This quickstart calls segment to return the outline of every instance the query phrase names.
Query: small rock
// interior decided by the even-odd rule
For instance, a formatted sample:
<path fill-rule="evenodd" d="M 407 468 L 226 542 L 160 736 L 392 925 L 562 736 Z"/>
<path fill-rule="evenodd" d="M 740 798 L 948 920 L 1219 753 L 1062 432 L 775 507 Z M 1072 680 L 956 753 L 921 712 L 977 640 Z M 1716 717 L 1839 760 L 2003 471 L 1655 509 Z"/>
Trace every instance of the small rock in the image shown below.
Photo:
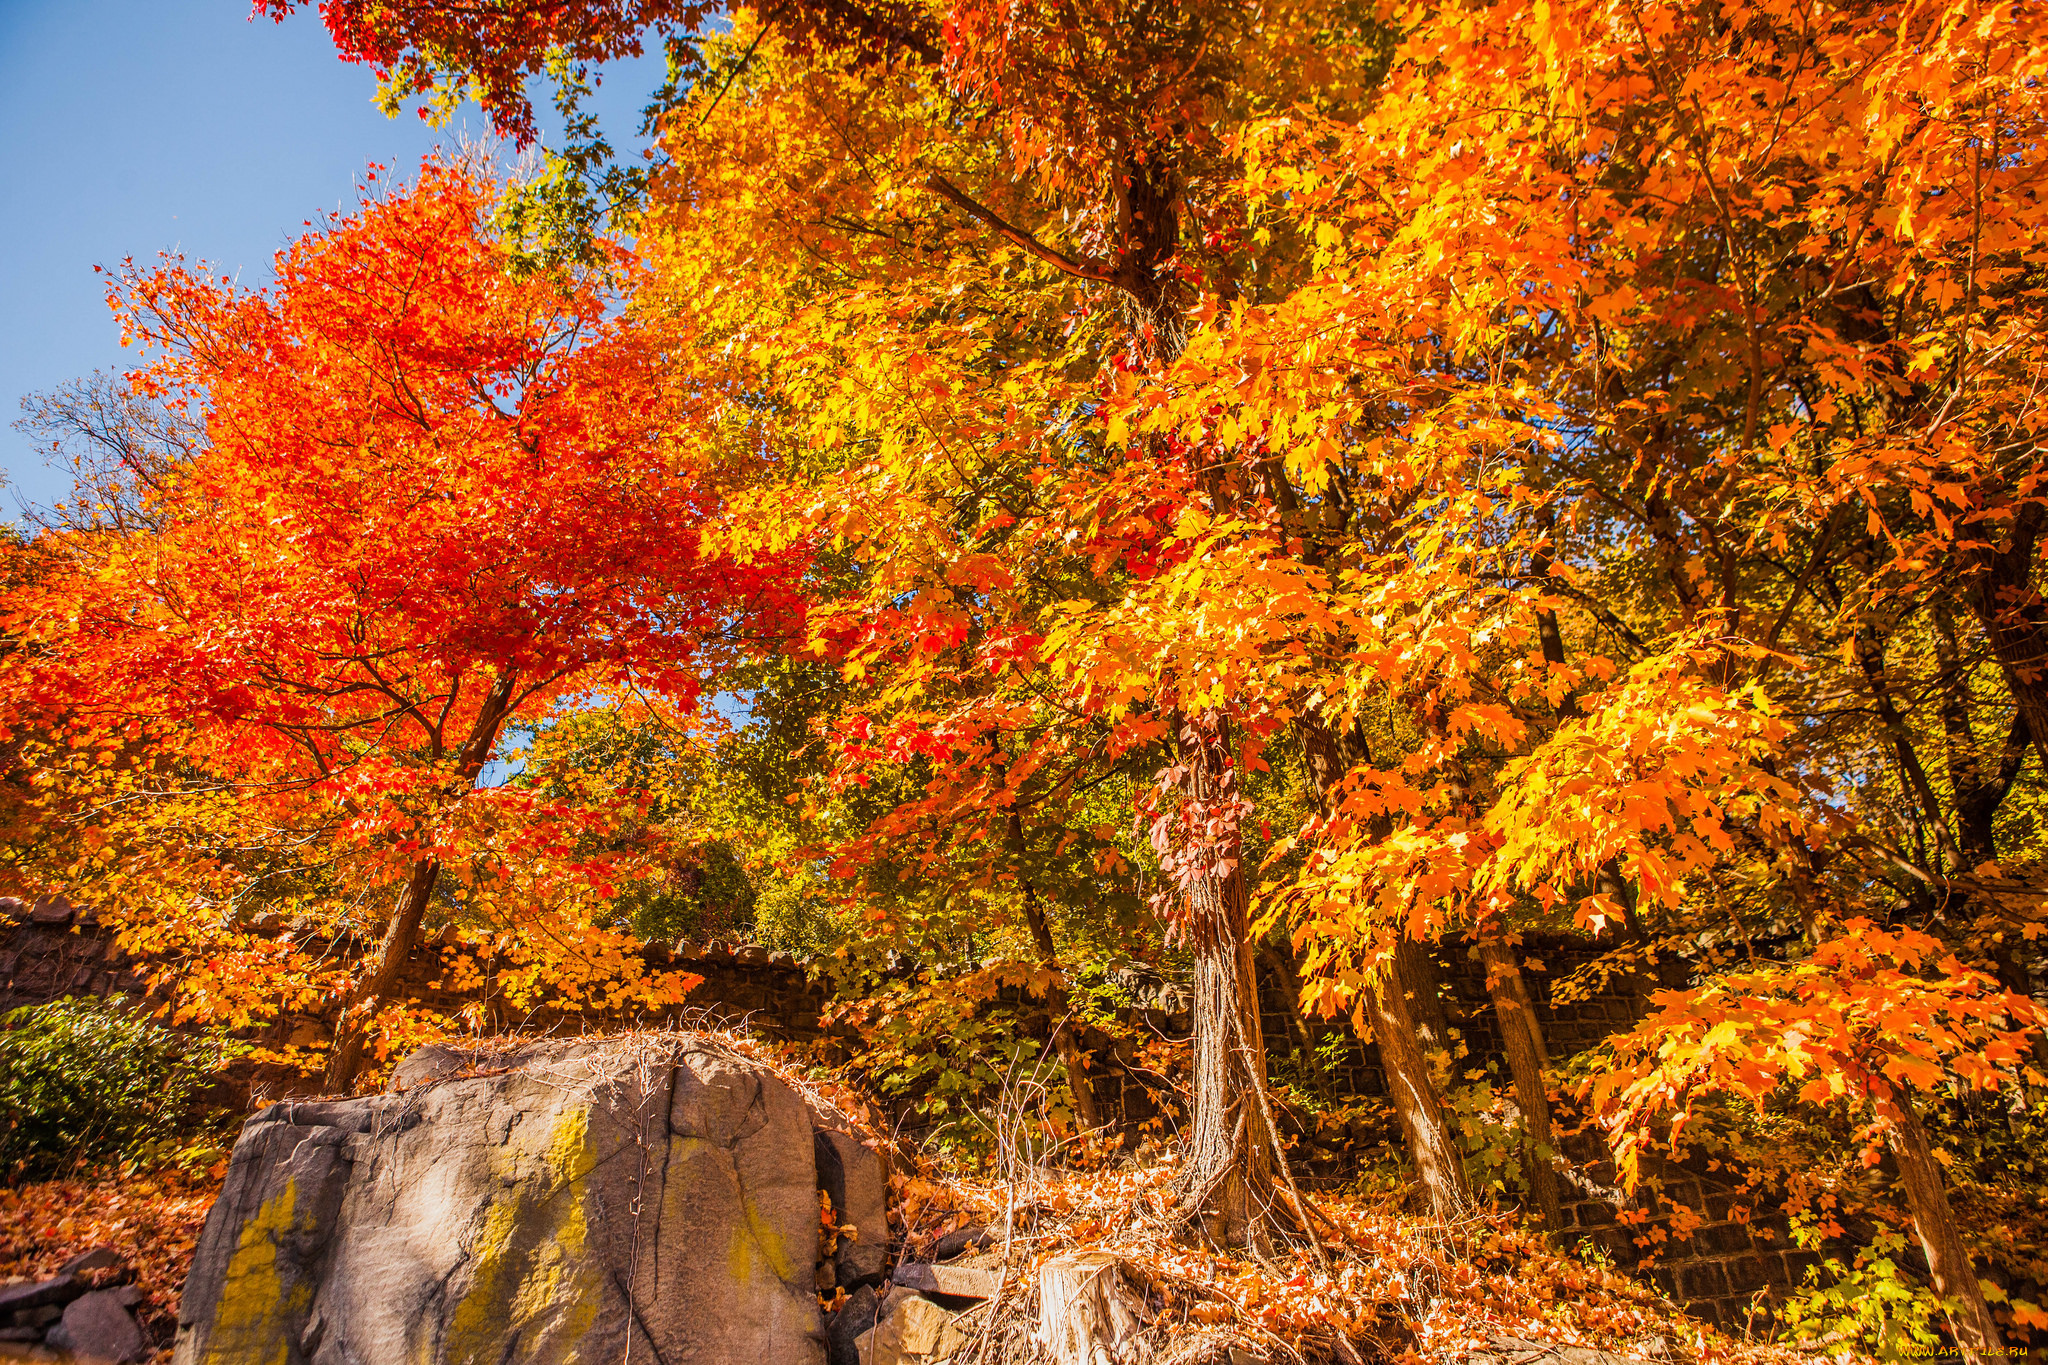
<path fill-rule="evenodd" d="M 96 1361 L 129 1362 L 145 1359 L 151 1352 L 152 1344 L 136 1320 L 113 1291 L 95 1291 L 82 1296 L 66 1306 L 62 1323 L 51 1331 L 45 1340 L 53 1344 L 60 1331 L 66 1338 L 70 1350 Z"/>
<path fill-rule="evenodd" d="M 257 917 L 250 925 L 252 932 L 263 937 L 274 937 L 283 931 L 285 924 L 285 919 L 280 913 L 269 912 Z"/>
<path fill-rule="evenodd" d="M 996 1296 L 1001 1282 L 1001 1274 L 998 1270 L 943 1264 L 906 1263 L 898 1266 L 892 1277 L 895 1284 L 931 1296 L 984 1300 Z"/>
<path fill-rule="evenodd" d="M 62 1319 L 63 1309 L 59 1304 L 49 1303 L 27 1310 L 16 1312 L 13 1316 L 17 1322 L 32 1327 L 39 1332 Z"/>
<path fill-rule="evenodd" d="M 836 1280 L 835 1267 L 831 1261 L 823 1261 L 814 1268 L 814 1287 L 821 1296 L 830 1296 L 836 1288 Z"/>
<path fill-rule="evenodd" d="M 899 1290 L 887 1299 L 878 1325 L 856 1338 L 855 1347 L 862 1365 L 907 1365 L 916 1360 L 945 1360 L 966 1344 L 967 1337 L 952 1325 L 955 1314 L 922 1297 Z"/>
<path fill-rule="evenodd" d="M 133 1310 L 143 1303 L 146 1296 L 138 1286 L 131 1284 L 119 1286 L 111 1291 L 123 1307 Z"/>
<path fill-rule="evenodd" d="M 770 953 L 768 960 L 769 964 L 776 967 L 788 969 L 797 967 L 797 959 L 791 954 L 785 951 L 776 951 Z"/>
<path fill-rule="evenodd" d="M 14 1285 L 0 1288 L 0 1314 L 30 1309 L 45 1305 L 66 1303 L 86 1292 L 89 1287 L 75 1276 L 62 1275 L 52 1280 Z"/>
<path fill-rule="evenodd" d="M 933 1261 L 948 1261 L 971 1250 L 989 1246 L 997 1240 L 996 1228 L 981 1226 L 958 1229 L 939 1238 L 930 1252 Z"/>
<path fill-rule="evenodd" d="M 40 1328 L 22 1326 L 14 1327 L 0 1328 L 0 1343 L 25 1343 L 40 1342 L 45 1334 Z"/>
<path fill-rule="evenodd" d="M 63 1264 L 57 1272 L 60 1276 L 115 1269 L 123 1263 L 119 1252 L 108 1246 L 99 1246 L 75 1256 Z"/>
<path fill-rule="evenodd" d="M 17 921 L 29 919 L 31 908 L 27 902 L 17 897 L 0 897 L 0 917 L 9 918 Z"/>
<path fill-rule="evenodd" d="M 877 1301 L 875 1291 L 870 1286 L 862 1286 L 853 1292 L 828 1322 L 827 1329 L 830 1365 L 866 1365 L 858 1351 L 858 1339 L 874 1327 L 877 1319 Z"/>
<path fill-rule="evenodd" d="M 736 964 L 743 966 L 767 966 L 770 960 L 770 952 L 767 948 L 757 945 L 746 945 L 733 950 L 733 959 Z"/>
<path fill-rule="evenodd" d="M 69 1352 L 74 1348 L 71 1339 L 63 1324 L 59 1323 L 48 1331 L 44 1338 L 44 1344 L 54 1350 L 62 1352 Z"/>
<path fill-rule="evenodd" d="M 71 924 L 77 913 L 76 907 L 60 893 L 52 893 L 38 898 L 33 905 L 29 917 L 31 923 L 44 926 L 65 926 Z"/>

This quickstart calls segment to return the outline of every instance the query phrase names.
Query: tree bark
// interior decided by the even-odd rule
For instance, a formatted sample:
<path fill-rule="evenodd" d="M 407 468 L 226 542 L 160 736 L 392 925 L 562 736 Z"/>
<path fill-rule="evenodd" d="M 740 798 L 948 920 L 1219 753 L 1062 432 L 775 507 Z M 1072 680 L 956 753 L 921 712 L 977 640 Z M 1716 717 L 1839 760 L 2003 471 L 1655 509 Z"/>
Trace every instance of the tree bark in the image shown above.
<path fill-rule="evenodd" d="M 1124 1359 L 1123 1343 L 1141 1333 L 1144 1326 L 1134 1307 L 1137 1297 L 1126 1283 L 1121 1261 L 1106 1252 L 1085 1252 L 1056 1255 L 1040 1266 L 1038 1273 L 1039 1314 L 1035 1337 L 1056 1365 L 1102 1365 Z"/>
<path fill-rule="evenodd" d="M 2029 501 L 2015 509 L 2011 541 L 2003 551 L 1988 548 L 1958 551 L 1962 566 L 1977 574 L 1970 601 L 2006 679 L 2037 755 L 2048 768 L 2048 607 L 2032 584 L 2036 544 L 2048 513 L 2039 502 Z M 1979 534 L 1990 531 L 1988 526 L 1976 528 Z"/>
<path fill-rule="evenodd" d="M 1548 1062 L 1538 1018 L 1514 951 L 1491 930 L 1483 930 L 1478 939 L 1478 951 L 1486 972 L 1486 985 L 1500 1026 L 1514 1093 L 1523 1121 L 1523 1169 L 1535 1205 L 1544 1229 L 1554 1231 L 1560 1227 L 1561 1209 L 1557 1176 L 1549 1153 L 1556 1146 L 1543 1071 Z"/>
<path fill-rule="evenodd" d="M 415 946 L 419 930 L 439 877 L 440 861 L 427 858 L 414 861 L 388 920 L 375 968 L 352 992 L 339 1021 L 323 1084 L 328 1094 L 349 1094 L 361 1069 L 370 1021 L 394 988 Z M 469 736 L 457 754 L 457 766 L 450 793 L 458 800 L 473 784 L 496 743 L 498 733 L 510 709 L 516 682 L 512 672 L 500 673 L 483 700 Z"/>
<path fill-rule="evenodd" d="M 1469 1214 L 1474 1203 L 1468 1179 L 1418 1041 L 1418 1031 L 1398 954 L 1389 964 L 1388 978 L 1379 989 L 1367 991 L 1366 1002 L 1383 1066 L 1388 1092 L 1394 1105 L 1421 1184 L 1434 1215 L 1448 1222 Z"/>
<path fill-rule="evenodd" d="M 354 992 L 337 1027 L 337 1034 L 325 1077 L 325 1089 L 331 1094 L 348 1094 L 361 1069 L 370 1016 L 395 987 L 411 952 L 438 878 L 441 863 L 431 858 L 414 862 L 387 925 L 375 967 Z"/>
<path fill-rule="evenodd" d="M 1264 1247 L 1268 1240 L 1267 1211 L 1276 1206 L 1272 1154 L 1277 1140 L 1267 1124 L 1265 1057 L 1248 920 L 1247 896 L 1234 820 L 1225 817 L 1222 846 L 1207 850 L 1205 868 L 1183 887 L 1186 931 L 1193 954 L 1193 1054 L 1195 1123 L 1187 1171 L 1189 1200 L 1215 1245 Z M 1190 722 L 1176 714 L 1181 762 L 1189 770 L 1192 801 L 1212 811 L 1235 798 L 1225 728 L 1218 716 Z"/>
<path fill-rule="evenodd" d="M 1447 1123 L 1426 1052 L 1449 1047 L 1448 1021 L 1440 997 L 1435 966 L 1425 946 L 1403 936 L 1390 959 L 1386 980 L 1365 986 L 1363 1006 L 1376 1040 L 1388 1092 L 1393 1101 L 1419 1180 L 1434 1211 L 1447 1220 L 1468 1213 L 1472 1200 L 1458 1148 Z M 1309 714 L 1299 720 L 1316 807 L 1327 815 L 1331 788 L 1355 762 L 1369 761 L 1363 737 L 1355 731 L 1342 737 L 1319 717 Z M 1375 828 L 1373 837 L 1384 838 L 1390 828 Z"/>
<path fill-rule="evenodd" d="M 1930 1276 L 1938 1293 L 1951 1305 L 1950 1325 L 1966 1365 L 1981 1365 L 2004 1344 L 1973 1271 L 1969 1253 L 1959 1234 L 1940 1170 L 1910 1097 L 1902 1092 L 1895 1097 L 1895 1115 L 1878 1114 L 1889 1147 L 1896 1158 L 1918 1238 L 1929 1263 Z"/>
<path fill-rule="evenodd" d="M 1453 1064 L 1451 1027 L 1444 1003 L 1441 976 L 1435 955 L 1428 944 L 1405 937 L 1396 945 L 1395 954 L 1418 1044 L 1426 1059 L 1440 1053 Z"/>

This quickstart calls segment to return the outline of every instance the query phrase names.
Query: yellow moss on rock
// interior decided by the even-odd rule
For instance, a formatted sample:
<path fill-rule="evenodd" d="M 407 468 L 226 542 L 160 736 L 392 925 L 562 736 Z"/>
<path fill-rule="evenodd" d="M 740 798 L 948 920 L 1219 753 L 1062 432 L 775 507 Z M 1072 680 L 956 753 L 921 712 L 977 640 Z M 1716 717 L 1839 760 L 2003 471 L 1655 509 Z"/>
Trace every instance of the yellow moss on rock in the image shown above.
<path fill-rule="evenodd" d="M 440 1358 L 452 1365 L 480 1362 L 496 1365 L 506 1357 L 508 1343 L 518 1341 L 517 1358 L 532 1365 L 569 1365 L 580 1360 L 578 1347 L 594 1321 L 602 1288 L 602 1274 L 589 1254 L 585 1183 L 598 1159 L 590 1138 L 588 1110 L 579 1106 L 560 1115 L 542 1152 L 513 1145 L 494 1164 L 496 1176 L 511 1182 L 507 1192 L 494 1197 L 469 1255 L 474 1267 L 469 1288 L 454 1310 Z"/>
<path fill-rule="evenodd" d="M 283 1190 L 260 1206 L 255 1217 L 243 1224 L 223 1278 L 219 1301 L 214 1311 L 203 1358 L 207 1365 L 285 1365 L 289 1352 L 287 1324 L 310 1309 L 311 1287 L 301 1281 L 286 1292 L 277 1262 L 279 1237 L 313 1229 L 299 1226 L 296 1216 L 297 1182 L 288 1180 Z"/>
<path fill-rule="evenodd" d="M 740 1226 L 735 1229 L 730 1254 L 730 1268 L 736 1283 L 745 1284 L 755 1280 L 760 1269 L 767 1269 L 778 1282 L 794 1279 L 795 1269 L 781 1235 L 771 1223 L 762 1216 L 754 1200 L 742 1195 L 743 1218 Z"/>

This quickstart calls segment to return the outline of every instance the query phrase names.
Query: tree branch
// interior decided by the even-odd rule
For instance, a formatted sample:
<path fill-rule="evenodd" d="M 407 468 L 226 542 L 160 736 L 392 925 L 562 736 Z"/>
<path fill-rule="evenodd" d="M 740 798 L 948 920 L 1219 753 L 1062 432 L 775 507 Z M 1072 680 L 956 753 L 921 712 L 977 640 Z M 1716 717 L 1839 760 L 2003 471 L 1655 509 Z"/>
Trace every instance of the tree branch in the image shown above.
<path fill-rule="evenodd" d="M 1041 242 L 1028 232 L 1014 226 L 964 193 L 943 177 L 933 173 L 927 180 L 927 188 L 972 217 L 980 221 L 1004 238 L 1069 276 L 1097 283 L 1115 283 L 1109 267 L 1098 262 L 1081 262 Z"/>

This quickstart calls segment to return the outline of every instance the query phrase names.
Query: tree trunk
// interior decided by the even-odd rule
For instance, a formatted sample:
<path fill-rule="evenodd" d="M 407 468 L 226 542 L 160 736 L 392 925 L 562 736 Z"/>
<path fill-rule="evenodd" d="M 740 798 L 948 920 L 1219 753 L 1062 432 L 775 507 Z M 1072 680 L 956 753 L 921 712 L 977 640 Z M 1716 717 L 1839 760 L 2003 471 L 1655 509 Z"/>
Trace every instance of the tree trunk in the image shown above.
<path fill-rule="evenodd" d="M 375 968 L 354 991 L 339 1023 L 325 1078 L 325 1088 L 330 1094 L 348 1095 L 360 1070 L 371 1016 L 395 986 L 410 956 L 441 867 L 436 859 L 415 861 L 400 892 L 383 939 Z"/>
<path fill-rule="evenodd" d="M 1449 1017 L 1443 1002 L 1441 975 L 1435 955 L 1429 945 L 1404 937 L 1396 947 L 1395 951 L 1418 1044 L 1426 1058 L 1442 1053 L 1450 1065 L 1456 1062 L 1451 1055 L 1452 1041 Z"/>
<path fill-rule="evenodd" d="M 1039 1315 L 1035 1337 L 1056 1365 L 1111 1365 L 1126 1358 L 1124 1343 L 1142 1332 L 1144 1326 L 1133 1305 L 1138 1298 L 1126 1284 L 1121 1261 L 1106 1252 L 1065 1253 L 1047 1260 L 1038 1270 Z"/>
<path fill-rule="evenodd" d="M 2002 551 L 1983 549 L 1958 551 L 1963 567 L 1977 572 L 1971 602 L 2007 682 L 2037 754 L 2048 768 L 2048 608 L 2032 585 L 2036 542 L 2048 513 L 2038 502 L 2028 501 L 2014 510 L 2011 543 Z M 1978 534 L 1989 533 L 1989 526 L 1978 528 Z"/>
<path fill-rule="evenodd" d="M 1987 1356 L 2001 1352 L 2003 1342 L 1973 1271 L 1969 1254 L 1957 1230 L 1939 1165 L 1909 1096 L 1901 1092 L 1896 1097 L 1896 1116 L 1878 1115 L 1889 1147 L 1896 1159 L 1918 1237 L 1928 1262 L 1936 1291 L 1951 1304 L 1950 1327 L 1967 1365 L 1983 1365 Z"/>
<path fill-rule="evenodd" d="M 349 1094 L 361 1069 L 369 1023 L 396 984 L 412 952 L 441 868 L 438 859 L 428 858 L 414 861 L 390 916 L 374 970 L 352 992 L 338 1025 L 323 1085 L 329 1094 Z M 481 705 L 469 736 L 459 750 L 450 795 L 458 801 L 473 784 L 496 743 L 498 733 L 511 707 L 516 675 L 505 671 L 497 676 Z"/>
<path fill-rule="evenodd" d="M 1189 1201 L 1216 1246 L 1265 1246 L 1269 1235 L 1265 1212 L 1276 1205 L 1272 1155 L 1277 1139 L 1267 1125 L 1265 1054 L 1259 1014 L 1244 881 L 1235 820 L 1221 809 L 1236 798 L 1224 724 L 1212 714 L 1192 723 L 1176 715 L 1181 763 L 1189 771 L 1192 802 L 1203 811 L 1203 823 L 1224 828 L 1220 846 L 1201 851 L 1204 866 L 1184 883 L 1186 933 L 1193 952 L 1193 1052 L 1195 1125 L 1187 1172 Z"/>
<path fill-rule="evenodd" d="M 1103 1124 L 1090 1077 L 1085 1067 L 1085 1055 L 1075 1035 L 1063 970 L 1036 888 L 1022 869 L 1025 842 L 1021 815 L 1014 808 L 1007 814 L 1006 833 L 1018 863 L 1018 876 L 1024 913 L 1041 965 L 1056 975 L 1047 995 L 1053 1045 L 1061 1057 L 1075 1105 L 1076 1118 L 1083 1131 L 1094 1132 Z"/>
<path fill-rule="evenodd" d="M 1418 1030 L 1401 961 L 1398 954 L 1390 961 L 1387 978 L 1377 990 L 1368 990 L 1366 1000 L 1390 1098 L 1394 1104 L 1421 1183 L 1434 1214 L 1447 1222 L 1469 1214 L 1473 1203 L 1470 1186 L 1418 1040 Z"/>
<path fill-rule="evenodd" d="M 1487 971 L 1486 984 L 1500 1027 L 1514 1091 L 1523 1122 L 1523 1168 L 1542 1225 L 1552 1232 L 1560 1227 L 1560 1202 L 1557 1177 L 1550 1154 L 1555 1145 L 1543 1073 L 1547 1058 L 1537 1014 L 1513 950 L 1494 933 L 1483 931 L 1478 941 L 1479 956 Z"/>
<path fill-rule="evenodd" d="M 1364 987 L 1364 1008 L 1375 1037 L 1388 1092 L 1393 1100 L 1413 1162 L 1433 1210 L 1446 1219 L 1462 1216 L 1473 1202 L 1456 1143 L 1449 1129 L 1426 1052 L 1449 1048 L 1448 1020 L 1441 1001 L 1434 962 L 1425 946 L 1408 940 L 1405 935 L 1392 956 L 1386 980 Z M 1342 738 L 1318 717 L 1308 713 L 1299 720 L 1317 808 L 1328 814 L 1330 789 L 1355 762 L 1370 761 L 1363 736 L 1354 731 Z M 1390 829 L 1375 828 L 1374 836 L 1383 839 Z"/>

